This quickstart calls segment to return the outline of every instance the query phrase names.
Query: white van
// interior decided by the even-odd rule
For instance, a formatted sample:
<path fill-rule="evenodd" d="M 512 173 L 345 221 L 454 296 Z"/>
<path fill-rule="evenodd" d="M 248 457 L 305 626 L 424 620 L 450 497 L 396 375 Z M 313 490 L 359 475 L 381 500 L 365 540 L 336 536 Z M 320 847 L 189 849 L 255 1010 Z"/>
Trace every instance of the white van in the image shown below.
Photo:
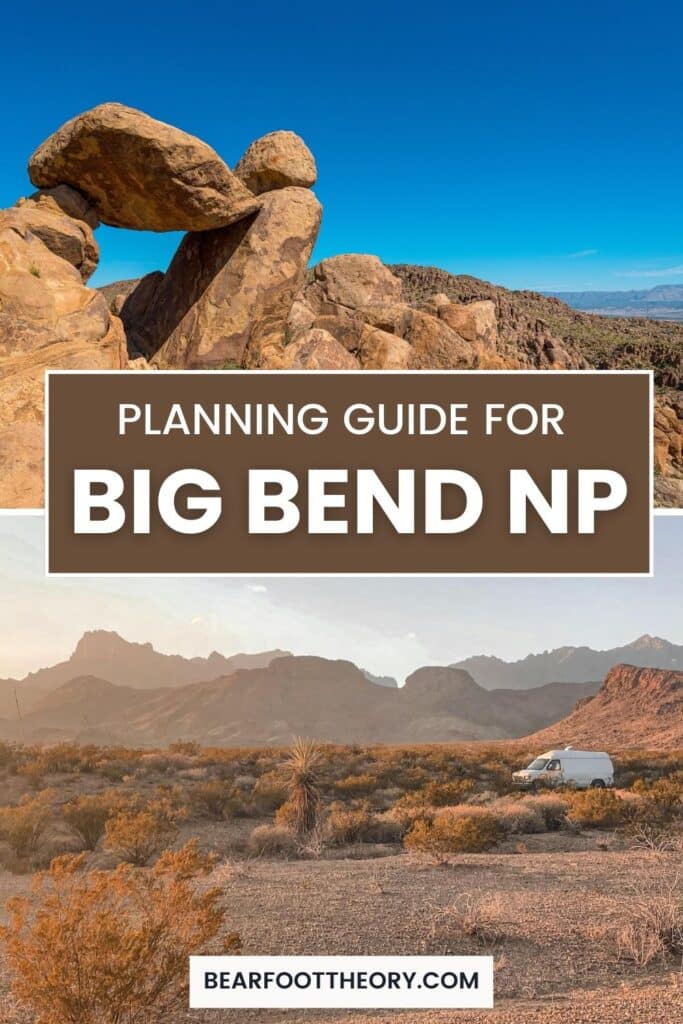
<path fill-rule="evenodd" d="M 513 773 L 513 784 L 524 787 L 532 787 L 537 783 L 545 785 L 570 785 L 579 788 L 601 788 L 614 786 L 614 768 L 608 753 L 575 750 L 571 747 L 559 750 L 549 750 L 535 758 L 527 768 Z"/>

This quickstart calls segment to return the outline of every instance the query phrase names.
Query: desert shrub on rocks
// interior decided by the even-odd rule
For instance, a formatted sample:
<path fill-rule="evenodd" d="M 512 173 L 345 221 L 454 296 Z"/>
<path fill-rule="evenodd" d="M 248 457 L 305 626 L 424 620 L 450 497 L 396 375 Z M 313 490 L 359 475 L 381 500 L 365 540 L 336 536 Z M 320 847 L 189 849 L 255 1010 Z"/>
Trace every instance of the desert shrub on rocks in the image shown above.
<path fill-rule="evenodd" d="M 159 853 L 171 844 L 178 834 L 177 822 L 179 815 L 163 801 L 150 802 L 143 810 L 125 810 L 116 814 L 106 822 L 104 841 L 105 847 L 130 864 L 144 866 L 154 855 Z"/>
<path fill-rule="evenodd" d="M 83 856 L 57 858 L 46 873 L 38 877 L 33 898 L 16 898 L 9 903 L 11 922 L 0 934 L 5 945 L 15 998 L 33 1013 L 40 1024 L 161 1024 L 187 1008 L 187 965 L 189 954 L 238 952 L 241 943 L 236 933 L 222 934 L 226 917 L 220 887 L 196 889 L 196 878 L 210 874 L 214 860 L 200 853 L 195 842 L 175 852 L 164 854 L 152 869 L 143 871 L 122 863 L 115 871 L 83 871 Z"/>
<path fill-rule="evenodd" d="M 295 857 L 299 855 L 300 846 L 297 836 L 292 829 L 280 824 L 262 825 L 254 828 L 249 838 L 248 847 L 249 853 L 254 856 L 274 856 Z"/>
<path fill-rule="evenodd" d="M 86 850 L 94 850 L 104 833 L 106 825 L 110 817 L 116 813 L 119 807 L 115 796 L 110 793 L 103 793 L 90 796 L 81 796 L 71 801 L 64 806 L 62 812 L 64 820 L 72 833 L 79 839 Z"/>
<path fill-rule="evenodd" d="M 404 844 L 407 849 L 431 853 L 456 853 L 483 852 L 497 845 L 502 837 L 502 829 L 496 816 L 486 809 L 463 806 L 444 810 L 438 814 L 430 821 L 426 819 L 417 820 L 405 836 Z"/>
<path fill-rule="evenodd" d="M 600 828 L 612 828 L 623 823 L 627 809 L 625 802 L 611 790 L 605 789 L 590 789 L 565 794 L 569 805 L 568 820 L 581 827 Z"/>
<path fill-rule="evenodd" d="M 45 790 L 34 797 L 25 796 L 17 806 L 0 807 L 0 838 L 6 842 L 15 857 L 21 859 L 30 858 L 37 853 L 52 815 L 51 803 L 54 794 L 52 790 Z"/>

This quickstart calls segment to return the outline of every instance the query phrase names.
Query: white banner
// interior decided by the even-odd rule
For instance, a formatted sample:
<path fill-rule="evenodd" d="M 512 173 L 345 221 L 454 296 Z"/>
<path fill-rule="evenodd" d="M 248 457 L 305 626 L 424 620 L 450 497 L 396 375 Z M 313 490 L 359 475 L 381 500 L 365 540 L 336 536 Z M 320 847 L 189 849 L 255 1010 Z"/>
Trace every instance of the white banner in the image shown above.
<path fill-rule="evenodd" d="M 190 1008 L 375 1008 L 380 1009 L 493 1008 L 493 958 L 489 956 L 197 956 L 190 958 Z"/>

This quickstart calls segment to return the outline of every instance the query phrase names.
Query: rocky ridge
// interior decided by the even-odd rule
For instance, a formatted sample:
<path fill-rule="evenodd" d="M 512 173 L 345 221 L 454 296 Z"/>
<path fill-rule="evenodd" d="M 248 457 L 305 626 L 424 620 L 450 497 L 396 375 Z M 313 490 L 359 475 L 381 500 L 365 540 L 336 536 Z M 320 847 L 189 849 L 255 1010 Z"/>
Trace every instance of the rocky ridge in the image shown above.
<path fill-rule="evenodd" d="M 527 738 L 539 746 L 584 746 L 595 749 L 634 748 L 663 749 L 677 749 L 683 747 L 683 672 L 621 664 L 612 668 L 595 696 L 581 700 L 571 714 L 561 721 Z"/>
<path fill-rule="evenodd" d="M 349 254 L 331 257 L 307 269 L 321 222 L 322 206 L 310 190 L 318 177 L 314 157 L 304 142 L 291 131 L 274 131 L 252 143 L 232 170 L 205 142 L 132 108 L 108 102 L 74 117 L 40 145 L 29 161 L 29 177 L 38 191 L 0 214 L 0 506 L 26 507 L 42 505 L 42 375 L 48 367 L 115 369 L 291 368 L 300 369 L 581 369 L 628 365 L 654 366 L 660 387 L 655 420 L 658 491 L 662 504 L 683 505 L 681 367 L 683 327 L 596 317 L 570 310 L 557 300 L 529 292 L 514 292 L 431 268 L 385 267 L 375 255 Z M 100 256 L 93 233 L 99 223 L 143 230 L 186 232 L 168 269 L 99 293 L 86 286 Z"/>

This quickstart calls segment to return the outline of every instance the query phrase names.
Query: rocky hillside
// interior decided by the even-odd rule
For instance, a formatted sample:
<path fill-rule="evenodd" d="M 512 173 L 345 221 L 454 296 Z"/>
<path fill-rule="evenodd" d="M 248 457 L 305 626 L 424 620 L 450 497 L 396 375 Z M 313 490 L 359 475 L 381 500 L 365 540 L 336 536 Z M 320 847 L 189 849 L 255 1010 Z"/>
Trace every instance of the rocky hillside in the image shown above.
<path fill-rule="evenodd" d="M 267 666 L 238 669 L 220 678 L 179 686 L 145 690 L 114 684 L 100 677 L 79 675 L 47 693 L 35 694 L 31 706 L 23 705 L 21 717 L 6 714 L 0 725 L 1 738 L 41 741 L 76 740 L 83 742 L 163 745 L 177 739 L 195 739 L 204 743 L 229 746 L 285 744 L 298 734 L 340 743 L 407 743 L 507 738 L 523 735 L 557 720 L 569 712 L 579 698 L 594 693 L 598 684 L 553 683 L 533 690 L 484 690 L 464 671 L 447 667 L 424 667 L 411 675 L 402 689 L 375 684 L 353 663 L 313 657 L 275 657 Z"/>
<path fill-rule="evenodd" d="M 479 655 L 459 661 L 453 666 L 468 672 L 478 684 L 488 689 L 506 687 L 515 689 L 537 687 L 550 680 L 561 682 L 582 682 L 604 678 L 613 666 L 623 662 L 642 667 L 683 670 L 683 646 L 674 644 L 662 638 L 644 635 L 630 643 L 613 649 L 597 651 L 585 646 L 579 647 L 568 646 L 527 656 L 514 662 L 508 662 L 496 657 Z"/>
<path fill-rule="evenodd" d="M 660 503 L 683 506 L 681 367 L 683 327 L 655 322 L 597 317 L 571 310 L 560 301 L 530 292 L 516 292 L 428 267 L 385 267 L 375 255 L 338 255 L 307 269 L 321 222 L 322 207 L 311 189 L 318 175 L 314 158 L 302 139 L 290 131 L 275 131 L 253 142 L 232 170 L 201 140 L 121 104 L 106 103 L 78 115 L 51 135 L 29 159 L 29 176 L 37 191 L 0 214 L 0 508 L 42 505 L 42 378 L 46 367 L 117 369 L 285 368 L 304 369 L 575 369 L 640 366 L 655 369 L 660 389 L 656 418 L 656 467 Z M 186 232 L 167 270 L 99 292 L 86 286 L 100 256 L 94 233 L 99 223 L 141 230 Z"/>
<path fill-rule="evenodd" d="M 527 738 L 539 748 L 561 747 L 568 744 L 596 749 L 635 748 L 660 749 L 680 749 L 683 745 L 683 672 L 639 667 L 621 664 L 612 668 L 595 696 L 581 701 L 570 715 L 558 723 Z"/>

